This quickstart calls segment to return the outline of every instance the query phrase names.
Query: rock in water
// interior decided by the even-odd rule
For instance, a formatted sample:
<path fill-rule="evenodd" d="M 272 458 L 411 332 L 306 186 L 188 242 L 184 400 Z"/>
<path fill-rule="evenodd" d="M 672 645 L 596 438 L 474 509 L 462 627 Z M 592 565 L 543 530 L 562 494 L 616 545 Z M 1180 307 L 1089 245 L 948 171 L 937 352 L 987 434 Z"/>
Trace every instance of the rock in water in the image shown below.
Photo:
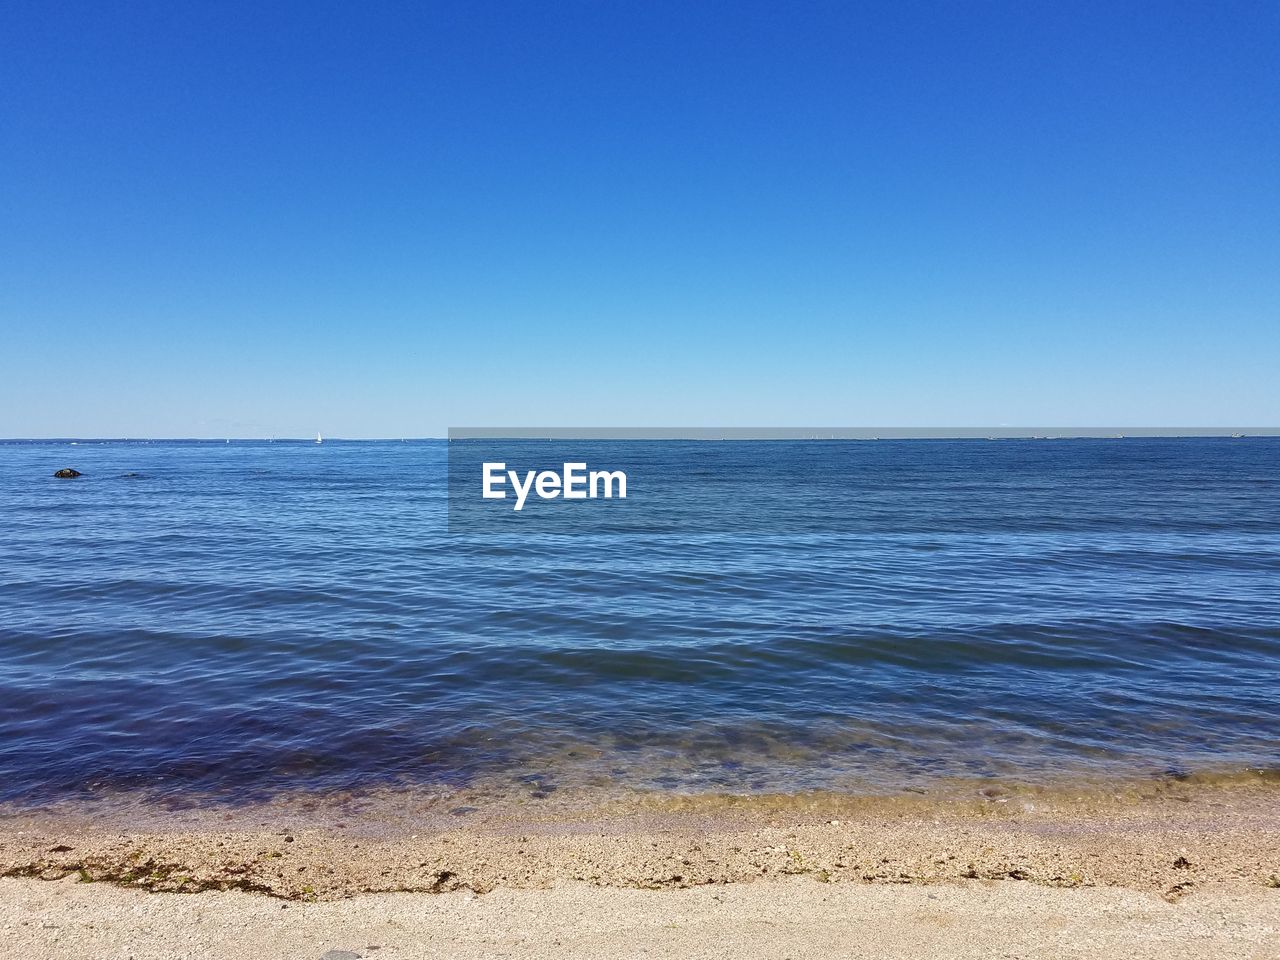
<path fill-rule="evenodd" d="M 56 471 L 53 475 L 56 478 L 76 478 L 82 476 L 80 472 L 74 469 L 68 468 L 64 468 Z"/>

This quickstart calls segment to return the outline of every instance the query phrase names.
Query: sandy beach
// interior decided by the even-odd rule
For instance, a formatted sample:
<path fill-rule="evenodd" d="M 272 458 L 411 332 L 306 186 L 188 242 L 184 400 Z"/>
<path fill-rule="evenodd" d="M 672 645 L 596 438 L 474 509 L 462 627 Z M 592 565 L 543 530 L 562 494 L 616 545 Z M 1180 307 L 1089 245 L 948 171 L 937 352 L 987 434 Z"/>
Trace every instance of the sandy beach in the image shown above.
<path fill-rule="evenodd" d="M 1219 782 L 1154 781 L 1076 791 L 992 787 L 937 796 L 865 797 L 826 795 L 756 798 L 639 796 L 527 803 L 505 798 L 402 792 L 232 807 L 142 811 L 130 802 L 84 808 L 8 809 L 0 826 L 0 902 L 6 934 L 28 956 L 214 957 L 321 956 L 333 949 L 365 956 L 885 956 L 1280 956 L 1280 790 L 1264 777 Z"/>
<path fill-rule="evenodd" d="M 1154 894 L 1115 888 L 1056 890 L 1032 885 L 990 881 L 917 887 L 819 884 L 806 878 L 680 890 L 601 889 L 580 883 L 539 890 L 497 890 L 482 896 L 460 891 L 444 895 L 364 894 L 331 903 L 290 903 L 234 892 L 211 892 L 198 895 L 154 894 L 110 887 L 92 889 L 69 878 L 58 882 L 0 879 L 0 929 L 14 957 L 240 960 L 289 957 L 310 960 L 365 958 L 717 958 L 744 960 L 816 957 L 937 958 L 1275 958 L 1280 937 L 1280 896 L 1268 890 L 1202 892 L 1172 904 Z"/>

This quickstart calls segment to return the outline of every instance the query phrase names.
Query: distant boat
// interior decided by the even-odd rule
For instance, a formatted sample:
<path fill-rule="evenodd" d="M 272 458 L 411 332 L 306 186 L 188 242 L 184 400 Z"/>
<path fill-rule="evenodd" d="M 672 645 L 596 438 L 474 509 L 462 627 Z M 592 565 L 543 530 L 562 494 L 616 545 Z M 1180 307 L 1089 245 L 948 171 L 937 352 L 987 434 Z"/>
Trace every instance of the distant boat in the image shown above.
<path fill-rule="evenodd" d="M 315 441 L 316 444 L 320 444 L 324 441 L 321 435 L 318 431 Z"/>
<path fill-rule="evenodd" d="M 1244 438 L 1245 435 L 1241 433 L 1232 433 L 1231 438 L 1235 439 L 1239 439 Z"/>

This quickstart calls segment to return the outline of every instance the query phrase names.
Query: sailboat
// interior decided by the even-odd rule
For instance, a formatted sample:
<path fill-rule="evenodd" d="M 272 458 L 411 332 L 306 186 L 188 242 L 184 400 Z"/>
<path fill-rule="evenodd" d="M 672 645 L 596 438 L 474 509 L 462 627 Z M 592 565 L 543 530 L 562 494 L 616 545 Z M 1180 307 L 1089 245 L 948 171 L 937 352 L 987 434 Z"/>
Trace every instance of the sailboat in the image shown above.
<path fill-rule="evenodd" d="M 323 441 L 321 434 L 318 431 L 315 441 L 316 444 L 321 444 Z"/>

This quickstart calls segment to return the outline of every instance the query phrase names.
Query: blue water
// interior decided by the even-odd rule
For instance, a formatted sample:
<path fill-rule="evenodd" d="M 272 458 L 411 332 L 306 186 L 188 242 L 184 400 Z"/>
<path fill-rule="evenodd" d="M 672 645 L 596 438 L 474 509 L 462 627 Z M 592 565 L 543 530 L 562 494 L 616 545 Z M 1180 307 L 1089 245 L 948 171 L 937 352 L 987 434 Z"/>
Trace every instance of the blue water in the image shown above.
<path fill-rule="evenodd" d="M 894 789 L 958 776 L 1022 780 L 1277 768 L 1280 758 L 1280 440 L 1253 438 L 1020 441 L 761 442 L 603 445 L 589 457 L 633 464 L 635 527 L 609 533 L 448 530 L 446 443 L 7 442 L 0 453 L 0 800 L 34 800 L 134 789 L 157 796 L 265 796 L 277 791 L 354 789 L 383 784 L 531 784 L 536 797 L 563 785 L 721 791 Z M 86 474 L 69 482 L 50 475 L 66 465 Z M 661 491 L 649 514 L 644 490 Z"/>

